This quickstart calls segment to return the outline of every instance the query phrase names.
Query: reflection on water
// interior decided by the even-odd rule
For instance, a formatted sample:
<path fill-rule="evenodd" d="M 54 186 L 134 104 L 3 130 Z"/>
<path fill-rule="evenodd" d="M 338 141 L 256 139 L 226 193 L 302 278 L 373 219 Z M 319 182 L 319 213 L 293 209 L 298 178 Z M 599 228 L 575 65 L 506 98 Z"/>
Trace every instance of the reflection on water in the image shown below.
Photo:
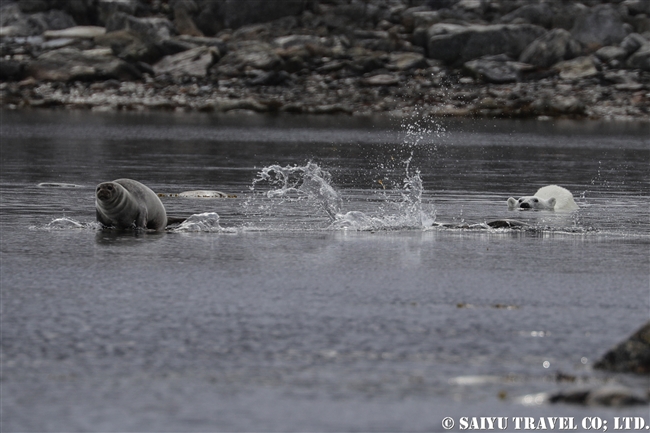
<path fill-rule="evenodd" d="M 371 118 L 327 118 L 227 115 L 52 112 L 2 112 L 0 186 L 2 340 L 3 431 L 353 431 L 438 431 L 442 417 L 477 415 L 583 416 L 583 409 L 567 405 L 522 405 L 522 397 L 578 384 L 592 386 L 616 380 L 644 393 L 648 383 L 593 372 L 590 366 L 603 351 L 634 331 L 648 316 L 650 220 L 648 124 L 483 121 Z M 160 194 L 169 215 L 191 217 L 164 233 L 101 231 L 93 213 L 95 184 L 123 177 L 139 180 Z M 580 209 L 576 212 L 508 211 L 507 197 L 529 195 L 548 183 L 561 185 L 571 190 Z M 212 199 L 176 196 L 182 191 L 219 190 L 237 197 Z M 484 223 L 507 218 L 525 225 L 491 229 Z M 647 406 L 623 410 L 626 415 L 647 416 Z"/>

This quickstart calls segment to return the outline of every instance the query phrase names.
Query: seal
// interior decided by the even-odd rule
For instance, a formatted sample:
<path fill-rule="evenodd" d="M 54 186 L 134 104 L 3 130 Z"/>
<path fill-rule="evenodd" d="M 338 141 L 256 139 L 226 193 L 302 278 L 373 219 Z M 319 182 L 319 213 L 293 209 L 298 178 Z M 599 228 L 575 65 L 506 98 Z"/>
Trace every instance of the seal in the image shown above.
<path fill-rule="evenodd" d="M 158 196 L 151 189 L 139 182 L 129 179 L 118 179 L 111 182 L 100 183 L 96 189 L 96 209 L 97 221 L 106 226 L 121 229 L 127 229 L 134 228 L 141 229 L 164 230 L 168 222 L 167 215 L 164 206 Z"/>

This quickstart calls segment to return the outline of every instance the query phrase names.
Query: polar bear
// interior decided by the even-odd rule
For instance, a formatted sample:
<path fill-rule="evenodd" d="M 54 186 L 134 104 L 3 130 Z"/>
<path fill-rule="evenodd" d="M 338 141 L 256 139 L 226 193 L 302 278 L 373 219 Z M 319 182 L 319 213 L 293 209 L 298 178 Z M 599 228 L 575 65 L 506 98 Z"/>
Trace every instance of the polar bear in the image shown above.
<path fill-rule="evenodd" d="M 550 185 L 541 188 L 536 192 L 534 196 L 525 196 L 518 199 L 511 197 L 507 200 L 509 210 L 521 209 L 567 211 L 573 211 L 579 208 L 575 202 L 572 193 L 565 188 L 555 185 Z"/>

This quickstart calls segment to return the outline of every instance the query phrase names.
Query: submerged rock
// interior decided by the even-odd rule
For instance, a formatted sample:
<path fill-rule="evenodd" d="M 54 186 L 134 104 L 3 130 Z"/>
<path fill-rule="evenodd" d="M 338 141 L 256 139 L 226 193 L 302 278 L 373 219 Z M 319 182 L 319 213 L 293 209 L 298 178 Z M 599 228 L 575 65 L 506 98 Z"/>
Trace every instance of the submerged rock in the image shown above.
<path fill-rule="evenodd" d="M 634 373 L 641 374 L 650 374 L 650 320 L 626 340 L 622 342 L 609 351 L 598 361 L 594 364 L 594 368 L 618 372 Z"/>

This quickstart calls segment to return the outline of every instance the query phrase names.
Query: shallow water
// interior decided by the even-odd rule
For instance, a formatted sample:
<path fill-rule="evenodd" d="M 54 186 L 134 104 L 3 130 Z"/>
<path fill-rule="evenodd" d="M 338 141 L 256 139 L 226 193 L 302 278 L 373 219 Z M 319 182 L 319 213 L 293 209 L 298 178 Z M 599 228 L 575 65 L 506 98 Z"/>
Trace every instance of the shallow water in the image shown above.
<path fill-rule="evenodd" d="M 422 119 L 273 117 L 242 114 L 219 116 L 179 114 L 106 114 L 78 112 L 3 112 L 0 138 L 2 354 L 1 431 L 440 431 L 443 417 L 478 416 L 574 416 L 599 416 L 613 424 L 613 416 L 648 416 L 648 406 L 620 410 L 529 402 L 535 393 L 621 382 L 643 394 L 649 381 L 592 371 L 591 364 L 650 317 L 650 150 L 648 125 L 558 122 L 428 121 Z M 162 233 L 102 231 L 94 221 L 94 185 L 122 177 L 137 179 L 159 192 L 170 215 L 194 216 L 190 222 Z M 506 198 L 532 194 L 540 187 L 554 182 L 572 191 L 581 210 L 572 213 L 507 211 Z M 237 196 L 225 199 L 183 198 L 174 195 L 187 190 L 218 190 Z M 483 222 L 507 218 L 529 223 L 525 229 L 488 229 Z"/>

